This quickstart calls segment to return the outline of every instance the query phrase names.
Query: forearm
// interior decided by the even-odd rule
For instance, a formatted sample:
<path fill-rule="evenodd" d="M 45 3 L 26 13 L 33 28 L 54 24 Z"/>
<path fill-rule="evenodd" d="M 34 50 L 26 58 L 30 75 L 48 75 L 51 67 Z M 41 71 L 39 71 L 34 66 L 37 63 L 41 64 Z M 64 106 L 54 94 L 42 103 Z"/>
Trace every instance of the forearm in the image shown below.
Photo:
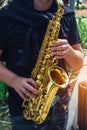
<path fill-rule="evenodd" d="M 75 71 L 76 71 L 80 70 L 83 64 L 83 60 L 84 58 L 83 54 L 81 50 L 77 50 L 73 49 L 70 45 L 69 47 L 69 51 L 65 57 L 64 58 L 65 61 L 67 65 Z"/>
<path fill-rule="evenodd" d="M 0 60 L 0 80 L 1 80 L 10 86 L 12 86 L 14 81 L 14 80 L 19 76 L 17 75 L 5 67 L 1 62 Z"/>
<path fill-rule="evenodd" d="M 29 99 L 25 97 L 27 96 L 28 97 L 34 97 L 32 98 L 36 97 L 36 96 L 38 92 L 36 88 L 37 88 L 37 84 L 36 83 L 33 79 L 29 78 L 22 77 L 17 75 L 8 69 L 0 62 L 0 80 L 4 81 L 6 83 L 11 87 L 19 94 L 22 99 L 27 100 Z"/>

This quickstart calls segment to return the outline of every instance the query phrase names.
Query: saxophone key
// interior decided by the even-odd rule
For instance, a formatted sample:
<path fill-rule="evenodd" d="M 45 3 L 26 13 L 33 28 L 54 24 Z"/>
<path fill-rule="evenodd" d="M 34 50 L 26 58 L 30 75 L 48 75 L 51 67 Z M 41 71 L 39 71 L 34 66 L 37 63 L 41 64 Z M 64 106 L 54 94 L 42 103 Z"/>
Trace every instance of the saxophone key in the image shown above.
<path fill-rule="evenodd" d="M 34 118 L 35 116 L 34 117 L 34 112 L 30 112 L 30 117 Z M 29 116 L 28 115 L 28 117 L 29 117 Z"/>
<path fill-rule="evenodd" d="M 43 96 L 47 94 L 47 89 L 44 89 L 43 92 Z"/>
<path fill-rule="evenodd" d="M 33 103 L 30 103 L 29 105 L 31 111 L 32 106 L 33 108 Z"/>
<path fill-rule="evenodd" d="M 58 59 L 56 58 L 52 58 L 52 64 L 57 65 L 58 63 Z"/>
<path fill-rule="evenodd" d="M 50 59 L 50 55 L 46 55 L 45 58 L 46 60 Z"/>
<path fill-rule="evenodd" d="M 41 67 L 40 72 L 43 74 L 45 71 L 45 67 Z"/>
<path fill-rule="evenodd" d="M 35 120 L 36 123 L 39 123 L 40 117 L 39 115 Z"/>
<path fill-rule="evenodd" d="M 45 58 L 42 62 L 43 65 L 46 65 L 47 60 Z"/>
<path fill-rule="evenodd" d="M 39 80 L 36 80 L 37 85 L 40 86 L 41 86 L 42 83 L 41 80 L 37 79 Z"/>
<path fill-rule="evenodd" d="M 43 75 L 42 74 L 38 74 L 40 75 L 37 75 L 37 79 L 41 81 L 43 79 Z"/>
<path fill-rule="evenodd" d="M 44 100 L 45 100 L 49 97 L 47 95 L 44 95 Z"/>
<path fill-rule="evenodd" d="M 46 47 L 46 52 L 49 53 L 50 53 L 50 47 L 48 47 L 47 49 Z M 51 44 L 52 44 L 52 43 L 51 42 Z"/>
<path fill-rule="evenodd" d="M 43 104 L 40 105 L 40 110 L 43 110 L 44 106 L 43 108 Z"/>
<path fill-rule="evenodd" d="M 42 110 L 39 110 L 38 113 L 39 117 L 42 113 Z"/>

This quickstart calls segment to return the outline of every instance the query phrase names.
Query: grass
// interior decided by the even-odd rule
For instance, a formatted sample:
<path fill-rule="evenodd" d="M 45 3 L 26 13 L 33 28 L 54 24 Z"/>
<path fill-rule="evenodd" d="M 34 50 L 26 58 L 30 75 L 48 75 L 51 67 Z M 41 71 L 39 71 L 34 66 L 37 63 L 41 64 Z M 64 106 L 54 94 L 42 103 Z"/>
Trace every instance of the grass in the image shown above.
<path fill-rule="evenodd" d="M 87 49 L 87 17 L 82 16 L 78 16 L 80 17 L 77 17 L 77 24 L 80 36 L 82 43 L 81 41 L 81 45 L 83 49 Z"/>

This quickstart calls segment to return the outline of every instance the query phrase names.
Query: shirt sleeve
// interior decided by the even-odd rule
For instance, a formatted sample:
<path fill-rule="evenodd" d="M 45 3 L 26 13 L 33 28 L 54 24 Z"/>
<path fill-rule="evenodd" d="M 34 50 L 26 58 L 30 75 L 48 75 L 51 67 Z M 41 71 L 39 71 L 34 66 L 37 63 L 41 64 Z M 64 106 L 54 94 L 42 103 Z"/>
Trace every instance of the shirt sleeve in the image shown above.
<path fill-rule="evenodd" d="M 69 43 L 72 45 L 76 44 L 81 42 L 81 41 L 78 30 L 76 20 L 75 15 L 74 13 L 71 17 L 71 18 L 70 22 L 71 20 L 70 25 L 70 31 L 68 39 Z"/>

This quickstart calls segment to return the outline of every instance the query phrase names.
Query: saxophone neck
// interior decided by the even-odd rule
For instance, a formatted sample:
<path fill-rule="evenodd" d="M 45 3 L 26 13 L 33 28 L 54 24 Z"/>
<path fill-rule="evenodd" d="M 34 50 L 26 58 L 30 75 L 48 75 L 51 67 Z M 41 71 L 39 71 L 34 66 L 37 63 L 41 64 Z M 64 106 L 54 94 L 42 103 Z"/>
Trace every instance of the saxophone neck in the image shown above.
<path fill-rule="evenodd" d="M 62 0 L 56 0 L 58 5 L 58 9 L 55 13 L 55 15 L 52 19 L 52 21 L 59 22 L 59 24 L 62 16 L 63 16 L 64 12 L 64 4 Z"/>

